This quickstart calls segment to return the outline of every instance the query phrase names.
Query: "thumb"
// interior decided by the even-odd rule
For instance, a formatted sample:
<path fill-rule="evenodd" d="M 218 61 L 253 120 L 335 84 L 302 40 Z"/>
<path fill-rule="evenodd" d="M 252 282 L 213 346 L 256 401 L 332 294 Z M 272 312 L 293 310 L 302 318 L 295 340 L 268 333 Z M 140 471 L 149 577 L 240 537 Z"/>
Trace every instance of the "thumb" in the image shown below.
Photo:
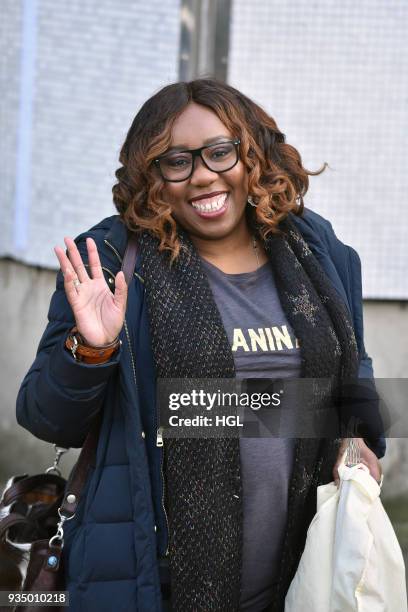
<path fill-rule="evenodd" d="M 124 314 L 126 308 L 127 296 L 128 288 L 123 271 L 119 271 L 115 278 L 115 285 L 114 300 L 117 307 L 121 309 Z"/>

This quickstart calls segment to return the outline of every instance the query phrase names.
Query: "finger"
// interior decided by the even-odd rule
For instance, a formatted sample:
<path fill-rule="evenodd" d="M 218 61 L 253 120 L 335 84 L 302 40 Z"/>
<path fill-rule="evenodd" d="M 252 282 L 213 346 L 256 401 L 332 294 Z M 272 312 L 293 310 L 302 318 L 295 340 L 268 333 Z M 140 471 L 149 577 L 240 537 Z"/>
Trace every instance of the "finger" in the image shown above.
<path fill-rule="evenodd" d="M 88 237 L 86 240 L 87 249 L 88 253 L 88 257 L 89 265 L 93 280 L 94 279 L 103 277 L 102 267 L 101 264 L 96 244 L 92 238 Z"/>
<path fill-rule="evenodd" d="M 333 471 L 339 467 L 343 460 L 343 456 L 346 449 L 347 443 L 347 439 L 343 439 L 340 444 L 338 448 L 336 461 L 334 466 Z"/>
<path fill-rule="evenodd" d="M 126 311 L 127 293 L 128 288 L 123 271 L 119 271 L 115 278 L 115 284 L 114 301 L 116 306 L 124 313 Z"/>
<path fill-rule="evenodd" d="M 64 287 L 67 298 L 71 306 L 75 305 L 78 298 L 78 293 L 73 281 L 77 278 L 77 276 L 69 260 L 61 247 L 55 247 L 54 250 L 60 263 L 61 269 L 64 279 Z"/>
<path fill-rule="evenodd" d="M 347 438 L 343 438 L 339 446 L 338 455 L 339 457 L 343 457 L 342 456 L 346 450 L 348 443 L 349 442 Z"/>
<path fill-rule="evenodd" d="M 337 463 L 333 469 L 333 478 L 335 483 L 338 488 L 340 480 L 340 479 L 338 471 L 338 465 Z"/>
<path fill-rule="evenodd" d="M 65 276 L 65 272 L 68 268 L 72 268 L 71 262 L 69 260 L 65 252 L 61 247 L 57 246 L 55 248 L 54 246 L 54 251 L 58 259 L 63 276 Z"/>
<path fill-rule="evenodd" d="M 84 264 L 81 256 L 75 243 L 73 239 L 69 237 L 65 237 L 64 240 L 68 250 L 69 259 L 76 274 L 80 282 L 86 282 L 89 278 L 89 277 Z"/>

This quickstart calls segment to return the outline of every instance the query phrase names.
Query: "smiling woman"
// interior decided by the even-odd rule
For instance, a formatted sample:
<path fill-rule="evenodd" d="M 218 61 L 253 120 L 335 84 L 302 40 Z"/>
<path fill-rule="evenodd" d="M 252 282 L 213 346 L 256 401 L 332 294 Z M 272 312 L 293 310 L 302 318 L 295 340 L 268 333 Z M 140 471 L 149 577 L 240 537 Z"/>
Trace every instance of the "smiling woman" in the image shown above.
<path fill-rule="evenodd" d="M 296 149 L 287 143 L 274 120 L 244 94 L 223 83 L 207 79 L 169 85 L 148 100 L 135 117 L 122 148 L 112 196 L 119 214 L 104 220 L 74 240 L 66 238 L 67 251 L 54 247 L 61 267 L 49 312 L 49 321 L 33 365 L 23 381 L 17 401 L 17 421 L 40 438 L 64 446 L 81 446 L 97 415 L 103 416 L 96 458 L 74 516 L 65 529 L 64 566 L 71 611 L 109 612 L 119 602 L 126 609 L 147 612 L 204 610 L 208 612 L 283 612 L 286 594 L 302 554 L 307 530 L 315 511 L 316 487 L 335 479 L 341 439 L 255 438 L 216 434 L 209 437 L 168 436 L 157 408 L 158 382 L 172 378 L 184 383 L 205 378 L 214 379 L 221 389 L 225 379 L 327 378 L 335 388 L 343 380 L 372 375 L 371 362 L 364 349 L 361 299 L 361 272 L 358 254 L 337 239 L 329 222 L 303 206 L 309 175 L 321 173 L 306 170 Z M 375 479 L 379 477 L 382 449 L 378 433 L 367 439 L 358 438 L 364 460 Z M 121 267 L 127 244 L 137 241 L 138 253 L 134 274 L 128 288 Z M 313 408 L 320 410 L 327 398 L 318 393 Z M 334 408 L 329 419 L 338 422 Z"/>
<path fill-rule="evenodd" d="M 245 223 L 244 213 L 249 193 L 257 205 L 257 217 L 261 223 L 261 233 L 264 238 L 276 228 L 289 211 L 301 214 L 303 205 L 302 198 L 308 188 L 308 175 L 318 174 L 324 170 L 326 165 L 316 172 L 306 170 L 296 149 L 285 142 L 285 137 L 271 117 L 242 93 L 227 85 L 213 80 L 202 79 L 187 83 L 178 83 L 165 87 L 144 104 L 132 125 L 120 154 L 121 167 L 115 172 L 119 182 L 113 187 L 114 203 L 130 229 L 145 228 L 153 231 L 161 240 L 160 249 L 170 249 L 173 258 L 177 256 L 180 247 L 175 230 L 177 220 L 186 223 L 186 228 L 194 237 L 219 238 L 238 228 L 242 239 Z M 226 207 L 214 214 L 193 203 L 205 199 L 205 204 L 213 205 L 208 198 L 227 193 Z M 202 219 L 213 219 L 214 223 L 203 223 Z"/>
<path fill-rule="evenodd" d="M 191 238 L 198 248 L 200 243 L 206 244 L 209 239 L 216 239 L 219 246 L 225 246 L 227 251 L 230 243 L 230 235 L 234 234 L 234 241 L 241 238 L 243 243 L 248 243 L 249 237 L 244 213 L 247 201 L 248 189 L 248 173 L 243 162 L 239 159 L 237 146 L 231 142 L 228 146 L 220 144 L 202 149 L 204 160 L 199 156 L 195 158 L 195 167 L 190 179 L 182 182 L 167 181 L 163 191 L 163 196 L 172 209 L 172 215 L 189 233 Z M 211 141 L 227 142 L 232 140 L 234 135 L 230 133 L 212 110 L 195 103 L 190 103 L 173 123 L 171 146 L 179 146 L 178 143 L 187 143 L 187 147 L 193 149 L 202 143 L 210 135 Z M 213 161 L 216 154 L 221 155 L 223 151 L 230 151 L 226 156 L 228 162 Z M 206 155 L 210 151 L 210 162 L 205 163 Z M 222 165 L 217 169 L 215 164 Z"/>

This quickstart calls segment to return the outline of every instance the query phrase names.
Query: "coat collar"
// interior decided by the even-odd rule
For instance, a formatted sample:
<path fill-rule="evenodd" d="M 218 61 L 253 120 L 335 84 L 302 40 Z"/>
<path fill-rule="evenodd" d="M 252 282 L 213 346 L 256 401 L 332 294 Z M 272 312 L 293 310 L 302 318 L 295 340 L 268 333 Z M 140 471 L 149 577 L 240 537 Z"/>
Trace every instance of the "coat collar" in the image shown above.
<path fill-rule="evenodd" d="M 324 234 L 326 220 L 305 207 L 302 217 L 298 217 L 290 212 L 289 216 L 295 223 L 312 250 L 326 250 L 327 247 L 322 239 L 322 234 Z M 120 215 L 113 215 L 108 219 L 111 223 L 109 228 L 104 237 L 114 248 L 123 260 L 128 238 L 128 231 Z"/>
<path fill-rule="evenodd" d="M 111 217 L 112 223 L 110 228 L 104 236 L 104 240 L 110 244 L 117 253 L 122 261 L 123 259 L 128 239 L 128 231 L 123 221 L 119 215 L 115 215 Z"/>
<path fill-rule="evenodd" d="M 324 218 L 313 211 L 305 207 L 303 214 L 300 217 L 289 212 L 289 216 L 294 223 L 329 278 L 344 301 L 351 314 L 351 307 L 339 273 L 333 261 L 333 255 L 332 251 L 336 251 L 338 256 L 341 261 L 346 262 L 348 258 L 348 247 L 339 241 L 335 235 L 331 224 Z"/>
<path fill-rule="evenodd" d="M 326 220 L 309 209 L 305 208 L 302 217 L 299 217 L 290 213 L 289 216 L 294 222 L 304 238 L 345 302 L 350 312 L 350 306 L 342 283 L 338 273 L 328 253 L 327 234 L 333 231 L 330 225 Z M 116 252 L 122 262 L 126 248 L 128 239 L 128 231 L 123 221 L 119 215 L 114 215 L 110 217 L 111 225 L 103 238 Z M 140 264 L 140 253 L 138 253 L 136 268 L 139 272 Z"/>

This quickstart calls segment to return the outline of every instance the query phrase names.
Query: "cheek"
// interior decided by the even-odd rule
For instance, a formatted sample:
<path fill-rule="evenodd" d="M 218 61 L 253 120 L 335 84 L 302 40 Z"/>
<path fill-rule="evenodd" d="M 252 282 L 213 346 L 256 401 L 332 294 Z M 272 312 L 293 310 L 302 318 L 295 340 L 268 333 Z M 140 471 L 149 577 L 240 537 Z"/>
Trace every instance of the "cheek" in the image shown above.
<path fill-rule="evenodd" d="M 175 184 L 168 184 L 163 188 L 162 193 L 163 200 L 169 203 L 169 204 L 173 204 L 177 205 L 178 202 L 184 199 L 185 188 L 179 184 L 173 183 Z"/>
<path fill-rule="evenodd" d="M 248 174 L 244 165 L 240 162 L 237 166 L 232 169 L 230 177 L 230 182 L 231 186 L 233 186 L 235 190 L 239 190 L 246 193 L 248 190 Z"/>

